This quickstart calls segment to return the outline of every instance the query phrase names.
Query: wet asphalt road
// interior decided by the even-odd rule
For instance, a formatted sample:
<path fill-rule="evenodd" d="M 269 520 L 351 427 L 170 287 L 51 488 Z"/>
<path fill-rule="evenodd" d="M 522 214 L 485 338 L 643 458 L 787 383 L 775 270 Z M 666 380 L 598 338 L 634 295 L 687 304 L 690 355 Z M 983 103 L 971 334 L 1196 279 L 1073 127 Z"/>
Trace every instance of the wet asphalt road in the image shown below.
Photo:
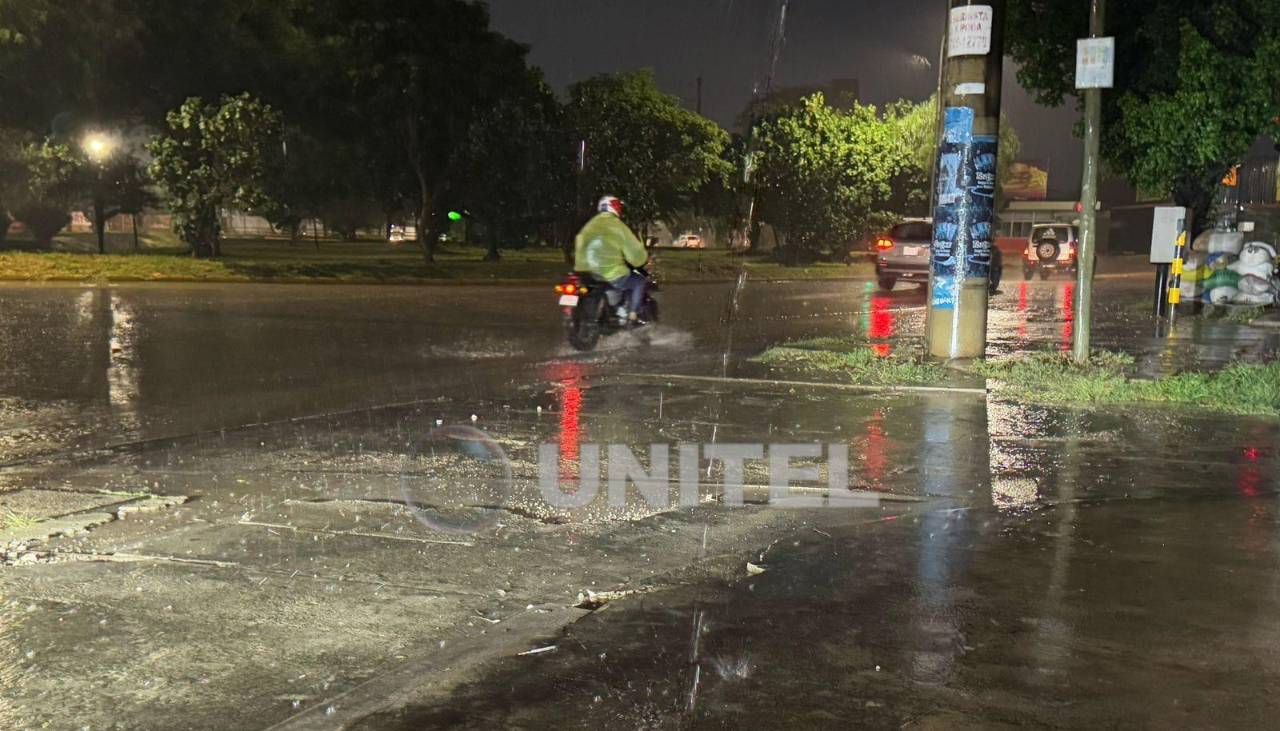
<path fill-rule="evenodd" d="M 1276 462 L 1280 433 L 1275 422 L 1145 410 L 1090 412 L 1020 406 L 968 395 L 878 395 L 629 380 L 625 372 L 721 374 L 757 374 L 745 357 L 784 339 L 862 330 L 886 348 L 902 347 L 923 328 L 923 294 L 911 289 L 883 296 L 861 282 L 747 285 L 729 337 L 729 285 L 675 286 L 663 294 L 664 325 L 584 357 L 559 344 L 557 314 L 548 288 L 163 286 L 0 288 L 2 488 L 84 496 L 104 489 L 190 496 L 187 506 L 51 542 L 61 561 L 0 569 L 1 726 L 71 728 L 279 728 L 811 727 L 1172 726 L 1258 727 L 1278 711 L 1266 690 L 1280 682 Z M 848 510 L 590 508 L 560 516 L 543 511 L 534 495 L 519 495 L 496 530 L 460 537 L 428 531 L 397 503 L 404 494 L 403 444 L 438 420 L 467 423 L 471 415 L 508 450 L 519 476 L 535 474 L 537 442 L 577 451 L 584 443 L 847 441 L 860 486 L 925 501 Z M 1133 351 L 1149 371 L 1273 354 L 1276 337 L 1224 325 L 1191 323 L 1172 344 L 1152 338 L 1142 314 L 1149 283 L 1132 277 L 1100 283 L 1097 343 Z M 1069 345 L 1072 329 L 1070 282 L 1010 282 L 992 304 L 991 354 Z M 563 614 L 586 587 L 642 591 L 583 618 Z M 552 646 L 548 653 L 516 657 L 518 650 Z M 766 569 L 748 577 L 746 560 Z"/>
<path fill-rule="evenodd" d="M 727 349 L 730 373 L 767 345 L 798 337 L 847 333 L 856 326 L 877 339 L 912 337 L 923 331 L 924 293 L 908 285 L 887 296 L 863 281 L 783 284 L 747 283 L 731 332 L 727 323 L 731 285 L 677 285 L 662 294 L 664 324 L 645 336 L 606 341 L 600 353 L 582 356 L 563 346 L 553 294 L 547 287 L 323 287 L 252 285 L 0 286 L 0 464 L 71 447 L 96 447 L 434 398 L 442 394 L 480 399 L 539 378 L 545 369 L 570 368 L 591 376 L 630 371 L 720 374 Z M 1059 281 L 1009 282 L 993 302 L 991 353 L 1009 352 L 1034 343 L 1065 348 L 1071 341 L 1073 284 Z M 1121 279 L 1101 283 L 1097 344 L 1130 347 L 1149 339 L 1141 314 L 1145 280 Z M 1233 336 L 1220 341 L 1195 332 L 1200 360 L 1228 361 L 1242 346 Z"/>

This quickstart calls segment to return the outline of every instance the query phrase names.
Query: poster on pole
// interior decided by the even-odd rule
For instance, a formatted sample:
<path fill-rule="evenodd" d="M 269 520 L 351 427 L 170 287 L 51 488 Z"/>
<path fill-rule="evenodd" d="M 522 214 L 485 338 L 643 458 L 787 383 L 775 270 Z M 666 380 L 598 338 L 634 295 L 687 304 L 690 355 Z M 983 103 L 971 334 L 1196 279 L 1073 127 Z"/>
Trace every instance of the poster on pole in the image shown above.
<path fill-rule="evenodd" d="M 1115 37 L 1079 39 L 1077 49 L 1076 86 L 1077 90 L 1092 89 L 1113 89 L 1114 81 L 1115 49 Z"/>
<path fill-rule="evenodd" d="M 931 307 L 948 311 L 956 307 L 962 282 L 970 278 L 986 279 L 989 275 L 994 231 L 994 203 L 997 174 L 997 136 L 973 134 L 975 112 L 969 107 L 946 108 L 944 119 L 944 135 L 939 155 L 936 207 L 934 213 L 934 238 L 932 244 Z"/>
<path fill-rule="evenodd" d="M 993 11 L 990 5 L 970 5 L 951 8 L 949 18 L 948 57 L 975 55 L 987 55 L 991 49 L 993 21 Z"/>

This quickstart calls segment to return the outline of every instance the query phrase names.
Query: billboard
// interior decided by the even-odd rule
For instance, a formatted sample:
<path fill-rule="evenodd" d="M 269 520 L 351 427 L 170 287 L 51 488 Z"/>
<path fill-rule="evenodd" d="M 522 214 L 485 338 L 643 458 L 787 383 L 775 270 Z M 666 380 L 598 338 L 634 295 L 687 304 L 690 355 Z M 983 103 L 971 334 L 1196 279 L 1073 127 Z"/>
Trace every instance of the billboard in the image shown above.
<path fill-rule="evenodd" d="M 1002 185 L 1002 191 L 1006 200 L 1042 201 L 1047 199 L 1049 173 L 1041 168 L 1029 163 L 1016 162 L 1011 165 L 1006 179 Z"/>

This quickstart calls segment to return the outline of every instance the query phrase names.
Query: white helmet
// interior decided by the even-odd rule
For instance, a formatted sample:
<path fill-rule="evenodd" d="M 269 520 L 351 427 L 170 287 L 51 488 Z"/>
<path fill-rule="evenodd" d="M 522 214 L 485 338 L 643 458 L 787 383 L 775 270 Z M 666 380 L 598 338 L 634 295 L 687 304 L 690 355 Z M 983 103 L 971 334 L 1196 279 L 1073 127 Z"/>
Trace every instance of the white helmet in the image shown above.
<path fill-rule="evenodd" d="M 621 200 L 613 196 L 605 196 L 598 202 L 597 211 L 600 213 L 607 213 L 615 215 L 619 217 L 623 216 L 623 204 Z"/>

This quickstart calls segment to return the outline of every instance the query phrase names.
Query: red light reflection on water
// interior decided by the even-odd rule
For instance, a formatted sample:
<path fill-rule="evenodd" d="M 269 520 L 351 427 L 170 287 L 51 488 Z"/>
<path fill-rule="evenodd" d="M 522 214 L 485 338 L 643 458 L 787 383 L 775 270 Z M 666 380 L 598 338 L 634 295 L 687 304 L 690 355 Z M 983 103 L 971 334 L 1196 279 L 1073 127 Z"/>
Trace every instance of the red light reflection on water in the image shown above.
<path fill-rule="evenodd" d="M 1067 350 L 1072 348 L 1074 336 L 1074 303 L 1075 287 L 1074 283 L 1070 282 L 1064 285 L 1062 305 L 1064 320 L 1062 331 L 1062 349 Z"/>
<path fill-rule="evenodd" d="M 552 366 L 550 373 L 551 380 L 558 382 L 561 386 L 557 394 L 557 398 L 560 415 L 558 440 L 560 467 L 561 480 L 576 479 L 579 465 L 580 447 L 583 437 L 581 418 L 583 395 L 581 384 L 583 380 L 583 367 L 575 363 L 559 363 Z"/>
<path fill-rule="evenodd" d="M 868 336 L 872 339 L 883 340 L 892 338 L 896 332 L 895 315 L 891 307 L 891 299 L 886 296 L 881 295 L 872 297 L 870 305 L 871 309 Z M 871 349 L 879 357 L 886 357 L 890 355 L 892 347 L 890 343 L 873 343 Z"/>
<path fill-rule="evenodd" d="M 867 477 L 874 482 L 881 482 L 886 475 L 889 467 L 888 446 L 889 440 L 884 431 L 884 414 L 882 410 L 876 410 L 866 424 L 862 447 L 862 456 L 863 468 Z"/>
<path fill-rule="evenodd" d="M 1018 302 L 1017 311 L 1019 314 L 1019 320 L 1017 329 L 1018 337 L 1023 340 L 1027 339 L 1028 327 L 1027 318 L 1029 307 L 1028 282 L 1024 281 L 1019 286 Z"/>
<path fill-rule="evenodd" d="M 1244 462 L 1241 466 L 1237 478 L 1237 487 L 1241 494 L 1247 497 L 1258 497 L 1262 491 L 1263 474 L 1258 464 L 1262 454 L 1257 447 L 1245 447 L 1242 452 Z"/>

